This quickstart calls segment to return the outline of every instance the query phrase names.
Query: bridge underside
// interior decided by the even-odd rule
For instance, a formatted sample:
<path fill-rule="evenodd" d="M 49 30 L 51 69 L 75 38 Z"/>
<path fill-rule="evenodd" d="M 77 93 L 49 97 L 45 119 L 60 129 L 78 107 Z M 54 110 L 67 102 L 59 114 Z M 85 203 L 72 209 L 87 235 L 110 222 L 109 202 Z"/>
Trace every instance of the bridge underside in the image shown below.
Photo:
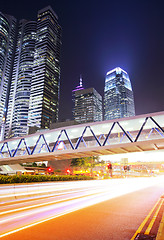
<path fill-rule="evenodd" d="M 110 155 L 123 153 L 140 152 L 156 150 L 160 150 L 164 149 L 164 139 L 158 139 L 154 140 L 153 140 L 138 142 L 119 144 L 104 146 L 98 147 L 100 146 L 89 148 L 82 148 L 74 150 L 63 150 L 47 153 L 42 153 L 30 155 L 18 156 L 0 159 L 0 165 L 4 165 L 20 163 L 34 162 L 47 161 L 63 160 L 77 158 L 93 156 Z"/>

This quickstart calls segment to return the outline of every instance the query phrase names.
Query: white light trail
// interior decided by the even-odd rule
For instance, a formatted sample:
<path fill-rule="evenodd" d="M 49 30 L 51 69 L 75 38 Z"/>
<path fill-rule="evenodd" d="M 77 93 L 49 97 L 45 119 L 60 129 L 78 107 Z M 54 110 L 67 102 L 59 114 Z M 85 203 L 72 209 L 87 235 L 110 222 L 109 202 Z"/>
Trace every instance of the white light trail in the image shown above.
<path fill-rule="evenodd" d="M 52 198 L 43 198 L 35 200 L 38 203 L 34 204 L 34 200 L 29 206 L 29 202 L 24 200 L 15 206 L 9 205 L 9 209 L 1 212 L 0 223 L 1 223 L 0 234 L 0 238 L 21 230 L 25 229 L 43 222 L 50 220 L 77 210 L 91 206 L 98 203 L 130 193 L 155 185 L 160 184 L 164 184 L 164 177 L 154 177 L 150 178 L 134 178 L 105 180 L 93 181 L 89 181 L 65 183 L 61 184 L 61 189 L 67 189 L 67 191 L 63 190 L 59 191 L 58 187 L 57 189 L 58 193 L 56 192 L 57 195 Z M 52 187 L 56 186 L 53 183 Z M 41 189 L 41 183 L 40 186 Z"/>

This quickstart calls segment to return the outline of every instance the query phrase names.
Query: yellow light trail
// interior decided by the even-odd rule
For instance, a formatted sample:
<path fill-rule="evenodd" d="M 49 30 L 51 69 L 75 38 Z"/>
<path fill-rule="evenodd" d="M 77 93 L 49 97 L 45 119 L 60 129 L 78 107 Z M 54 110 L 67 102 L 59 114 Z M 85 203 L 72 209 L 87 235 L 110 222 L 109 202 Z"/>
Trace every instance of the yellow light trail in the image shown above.
<path fill-rule="evenodd" d="M 19 207 L 19 204 L 17 204 L 17 209 L 12 209 L 6 210 L 1 212 L 0 223 L 1 223 L 0 234 L 0 238 L 22 230 L 41 223 L 58 217 L 80 209 L 85 208 L 104 201 L 114 198 L 142 189 L 146 188 L 153 185 L 160 184 L 164 184 L 164 177 L 157 177 L 155 178 L 143 178 L 121 179 L 103 180 L 87 182 L 79 182 L 75 184 L 71 183 L 70 182 L 70 186 L 67 182 L 64 188 L 64 183 L 62 189 L 67 189 L 64 195 L 63 192 L 64 190 L 55 194 L 59 194 L 54 198 L 61 197 L 61 199 L 56 199 L 52 200 L 52 198 L 48 199 L 46 197 L 46 202 L 41 202 L 45 199 L 39 199 L 40 203 L 35 204 L 28 206 L 25 204 L 30 204 L 25 200 L 21 200 L 24 201 L 24 206 Z M 12 208 L 12 204 L 8 207 Z M 56 185 L 52 185 L 53 188 Z M 71 196 L 65 196 L 68 194 Z M 20 201 L 20 206 L 22 203 Z"/>

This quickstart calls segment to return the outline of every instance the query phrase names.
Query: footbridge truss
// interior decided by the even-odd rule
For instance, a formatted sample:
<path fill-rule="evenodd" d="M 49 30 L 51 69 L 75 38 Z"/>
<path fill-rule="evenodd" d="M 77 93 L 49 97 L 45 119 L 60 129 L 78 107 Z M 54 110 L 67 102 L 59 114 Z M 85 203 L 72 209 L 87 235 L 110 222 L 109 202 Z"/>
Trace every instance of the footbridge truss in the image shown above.
<path fill-rule="evenodd" d="M 67 159 L 90 156 L 95 156 L 111 154 L 145 151 L 164 149 L 164 112 L 154 113 L 127 118 L 98 122 L 75 125 L 67 127 L 41 131 L 24 137 L 10 139 L 0 142 L 0 165 L 7 164 L 12 164 L 24 162 L 59 160 Z"/>

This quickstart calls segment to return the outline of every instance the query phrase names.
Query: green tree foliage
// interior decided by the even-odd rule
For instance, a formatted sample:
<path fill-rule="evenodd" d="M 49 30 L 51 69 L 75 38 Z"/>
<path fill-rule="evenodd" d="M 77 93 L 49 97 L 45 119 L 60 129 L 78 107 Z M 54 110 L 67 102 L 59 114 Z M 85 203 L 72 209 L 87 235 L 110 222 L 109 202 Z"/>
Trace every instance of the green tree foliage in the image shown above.
<path fill-rule="evenodd" d="M 102 160 L 98 162 L 100 163 L 98 164 L 105 165 L 106 164 L 104 160 Z"/>
<path fill-rule="evenodd" d="M 41 167 L 46 168 L 46 167 L 45 163 L 42 163 Z"/>
<path fill-rule="evenodd" d="M 84 167 L 85 163 L 85 159 L 83 158 L 74 158 L 73 160 L 72 158 L 71 165 L 69 166 L 74 167 Z"/>
<path fill-rule="evenodd" d="M 72 159 L 71 163 L 71 167 L 78 167 L 83 168 L 85 169 L 90 168 L 92 169 L 97 163 L 98 157 L 92 156 L 90 157 L 78 158 Z"/>
<path fill-rule="evenodd" d="M 37 167 L 37 166 L 36 162 L 33 162 L 32 165 L 33 167 Z"/>

